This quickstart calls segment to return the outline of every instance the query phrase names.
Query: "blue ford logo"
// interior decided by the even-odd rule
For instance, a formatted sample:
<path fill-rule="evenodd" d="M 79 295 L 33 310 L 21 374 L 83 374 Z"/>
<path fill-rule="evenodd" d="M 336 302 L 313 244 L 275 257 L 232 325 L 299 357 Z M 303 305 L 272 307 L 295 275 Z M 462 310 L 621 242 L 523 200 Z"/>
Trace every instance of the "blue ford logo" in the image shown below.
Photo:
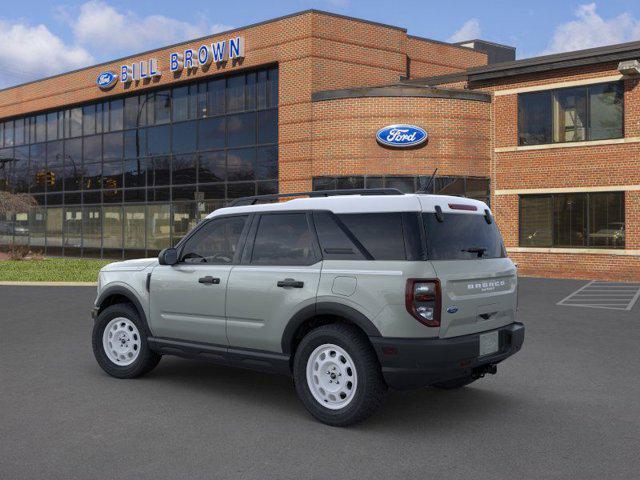
<path fill-rule="evenodd" d="M 114 73 L 109 71 L 106 71 L 97 76 L 96 83 L 100 89 L 105 90 L 111 88 L 117 81 L 118 77 Z"/>
<path fill-rule="evenodd" d="M 426 131 L 419 127 L 412 125 L 396 124 L 398 125 L 389 125 L 379 130 L 376 135 L 377 141 L 382 144 L 387 146 L 399 148 L 415 147 L 425 142 L 428 136 Z"/>
<path fill-rule="evenodd" d="M 458 311 L 458 307 L 456 306 L 451 306 L 447 308 L 447 312 L 451 314 L 453 314 L 457 312 Z"/>

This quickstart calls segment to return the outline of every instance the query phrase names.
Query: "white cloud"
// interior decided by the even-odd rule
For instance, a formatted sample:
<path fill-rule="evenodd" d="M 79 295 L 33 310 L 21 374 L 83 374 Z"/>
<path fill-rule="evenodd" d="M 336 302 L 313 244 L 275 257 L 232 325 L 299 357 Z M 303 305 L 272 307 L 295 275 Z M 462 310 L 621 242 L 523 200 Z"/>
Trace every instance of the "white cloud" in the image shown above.
<path fill-rule="evenodd" d="M 44 25 L 33 26 L 21 23 L 0 20 L 0 88 L 55 74 L 85 66 L 94 62 L 94 58 L 87 50 L 80 46 L 67 44 L 60 38 L 54 34 Z"/>
<path fill-rule="evenodd" d="M 594 47 L 631 41 L 640 39 L 640 20 L 628 13 L 623 13 L 615 17 L 604 19 L 597 12 L 596 2 L 580 5 L 575 12 L 576 19 L 557 26 L 553 36 L 546 49 L 542 54 L 547 54 L 584 49 Z"/>
<path fill-rule="evenodd" d="M 480 24 L 478 20 L 473 18 L 464 23 L 461 28 L 448 38 L 448 41 L 452 43 L 460 42 L 479 38 L 481 35 L 481 29 Z"/>
<path fill-rule="evenodd" d="M 161 15 L 140 16 L 130 11 L 125 12 L 119 11 L 102 0 L 92 0 L 81 5 L 77 17 L 74 17 L 67 12 L 65 16 L 73 32 L 78 43 L 86 46 L 95 52 L 104 55 L 123 55 L 166 45 L 195 38 L 230 29 L 231 27 L 221 24 L 209 24 L 203 20 L 196 22 L 185 22 Z"/>

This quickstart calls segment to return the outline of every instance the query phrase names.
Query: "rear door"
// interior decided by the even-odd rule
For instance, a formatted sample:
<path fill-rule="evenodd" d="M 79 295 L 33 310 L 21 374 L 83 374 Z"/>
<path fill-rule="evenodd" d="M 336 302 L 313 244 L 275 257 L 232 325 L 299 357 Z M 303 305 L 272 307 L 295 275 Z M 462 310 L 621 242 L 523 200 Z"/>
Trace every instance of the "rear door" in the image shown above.
<path fill-rule="evenodd" d="M 507 257 L 499 231 L 492 218 L 478 211 L 458 211 L 448 209 L 438 218 L 435 213 L 423 213 L 423 222 L 425 227 L 428 257 L 440 282 L 442 298 L 440 337 L 452 337 L 490 330 L 515 322 L 517 277 L 515 265 Z"/>
<path fill-rule="evenodd" d="M 316 237 L 313 232 L 310 213 L 300 212 L 278 212 L 258 215 L 254 219 L 241 264 L 232 269 L 229 280 L 227 299 L 227 333 L 230 346 L 268 351 L 281 352 L 282 333 L 290 318 L 302 308 L 315 304 L 322 263 Z"/>

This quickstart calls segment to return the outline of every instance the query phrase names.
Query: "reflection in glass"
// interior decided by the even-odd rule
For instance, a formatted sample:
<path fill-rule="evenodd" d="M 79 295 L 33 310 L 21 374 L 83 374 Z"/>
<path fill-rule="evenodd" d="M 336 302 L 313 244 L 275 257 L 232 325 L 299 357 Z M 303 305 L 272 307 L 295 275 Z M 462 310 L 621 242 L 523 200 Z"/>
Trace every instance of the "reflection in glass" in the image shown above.
<path fill-rule="evenodd" d="M 158 250 L 170 246 L 170 205 L 167 203 L 164 204 L 150 205 L 147 206 L 147 249 Z"/>
<path fill-rule="evenodd" d="M 90 207 L 84 207 L 82 218 L 83 223 L 82 227 L 83 231 L 83 245 L 84 249 L 91 249 L 95 250 L 101 248 L 102 225 L 101 214 L 101 207 L 97 206 L 92 206 Z"/>
<path fill-rule="evenodd" d="M 122 249 L 122 207 L 118 206 L 119 207 L 103 207 L 103 248 L 118 249 Z"/>
<path fill-rule="evenodd" d="M 145 250 L 145 205 L 126 205 L 124 208 L 124 248 L 129 249 L 134 249 Z"/>

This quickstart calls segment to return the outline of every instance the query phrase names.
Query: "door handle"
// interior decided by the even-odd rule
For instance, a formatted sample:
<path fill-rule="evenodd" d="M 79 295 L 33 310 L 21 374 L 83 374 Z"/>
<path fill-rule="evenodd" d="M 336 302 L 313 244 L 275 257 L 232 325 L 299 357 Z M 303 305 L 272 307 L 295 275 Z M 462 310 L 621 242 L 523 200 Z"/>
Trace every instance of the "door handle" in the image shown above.
<path fill-rule="evenodd" d="M 295 279 L 288 278 L 277 282 L 277 286 L 280 287 L 304 288 L 304 282 L 295 280 Z"/>
<path fill-rule="evenodd" d="M 220 282 L 220 278 L 215 278 L 211 276 L 207 276 L 199 278 L 198 282 L 202 284 L 219 284 Z"/>

